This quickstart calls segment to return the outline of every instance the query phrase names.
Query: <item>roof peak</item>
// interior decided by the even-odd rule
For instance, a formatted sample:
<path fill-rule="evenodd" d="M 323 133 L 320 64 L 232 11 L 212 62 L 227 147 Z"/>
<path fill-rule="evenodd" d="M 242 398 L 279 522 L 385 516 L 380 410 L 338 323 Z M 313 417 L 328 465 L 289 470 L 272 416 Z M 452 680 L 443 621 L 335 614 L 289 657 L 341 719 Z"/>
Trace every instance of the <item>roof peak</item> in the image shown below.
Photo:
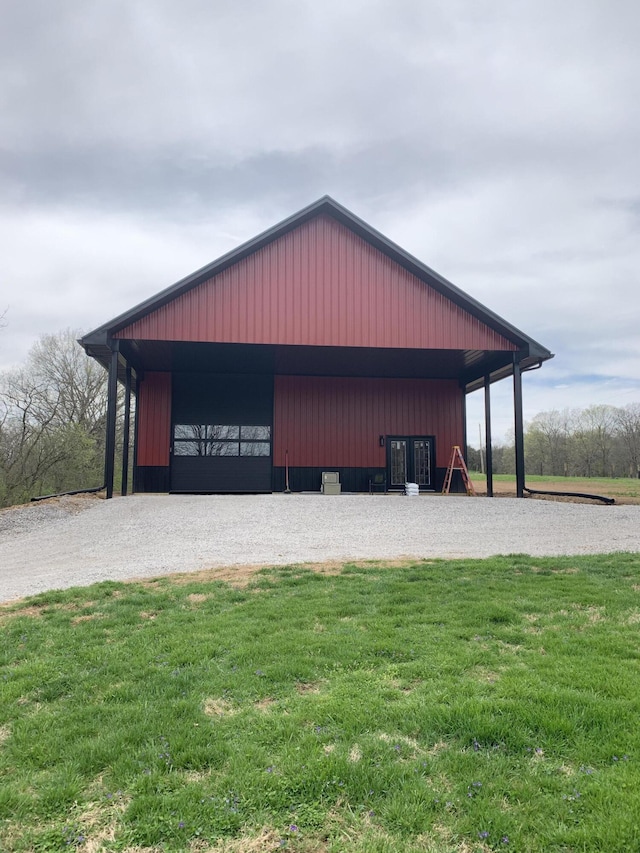
<path fill-rule="evenodd" d="M 213 261 L 84 336 L 81 341 L 85 348 L 99 341 L 105 342 L 121 329 L 216 275 L 284 235 L 323 213 L 327 214 L 432 288 L 513 342 L 528 354 L 545 359 L 551 357 L 551 352 L 434 271 L 353 213 L 326 193 L 310 204 Z"/>

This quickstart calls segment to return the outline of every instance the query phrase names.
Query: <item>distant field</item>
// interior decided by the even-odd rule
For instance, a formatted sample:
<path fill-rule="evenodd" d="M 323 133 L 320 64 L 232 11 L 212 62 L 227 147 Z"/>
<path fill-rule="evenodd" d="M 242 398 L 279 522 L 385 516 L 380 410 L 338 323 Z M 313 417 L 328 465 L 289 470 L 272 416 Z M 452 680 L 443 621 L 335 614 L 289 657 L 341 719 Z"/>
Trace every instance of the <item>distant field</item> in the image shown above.
<path fill-rule="evenodd" d="M 526 475 L 526 485 L 533 489 L 594 494 L 615 498 L 618 503 L 640 504 L 640 479 L 624 478 L 609 478 L 551 477 L 531 475 Z M 516 495 L 515 475 L 493 475 L 494 493 L 505 495 Z M 471 479 L 477 492 L 486 492 L 486 476 L 478 472 L 470 472 Z"/>
<path fill-rule="evenodd" d="M 322 572 L 296 566 L 241 575 L 235 585 L 188 575 L 127 584 L 115 583 L 41 595 L 0 609 L 0 850 L 14 853 L 73 850 L 77 853 L 261 853 L 285 849 L 294 853 L 484 853 L 503 850 L 524 853 L 628 853 L 640 850 L 640 676 L 638 634 L 640 619 L 640 556 L 621 555 L 535 559 L 524 555 L 481 560 L 331 565 Z"/>

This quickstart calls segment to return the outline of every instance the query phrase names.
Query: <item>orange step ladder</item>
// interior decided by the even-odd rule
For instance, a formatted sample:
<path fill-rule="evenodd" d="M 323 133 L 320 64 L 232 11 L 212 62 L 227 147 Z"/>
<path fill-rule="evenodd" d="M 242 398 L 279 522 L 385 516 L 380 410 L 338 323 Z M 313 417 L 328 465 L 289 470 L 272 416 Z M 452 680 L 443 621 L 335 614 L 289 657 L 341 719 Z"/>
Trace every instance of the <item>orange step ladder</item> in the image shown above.
<path fill-rule="evenodd" d="M 467 495 L 472 496 L 476 496 L 475 490 L 469 477 L 468 470 L 463 457 L 459 445 L 452 448 L 451 458 L 446 473 L 442 490 L 442 494 L 449 494 L 454 470 L 459 470 L 462 476 L 463 482 L 465 486 Z"/>

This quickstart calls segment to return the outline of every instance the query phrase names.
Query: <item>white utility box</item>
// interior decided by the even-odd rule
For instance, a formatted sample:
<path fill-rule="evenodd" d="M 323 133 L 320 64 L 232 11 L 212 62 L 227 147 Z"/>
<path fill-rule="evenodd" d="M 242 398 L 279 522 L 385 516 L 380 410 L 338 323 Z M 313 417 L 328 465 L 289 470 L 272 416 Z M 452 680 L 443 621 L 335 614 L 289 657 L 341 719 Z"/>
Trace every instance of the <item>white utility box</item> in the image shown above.
<path fill-rule="evenodd" d="M 336 495 L 341 493 L 341 485 L 339 481 L 339 472 L 323 472 L 322 477 L 321 494 Z"/>

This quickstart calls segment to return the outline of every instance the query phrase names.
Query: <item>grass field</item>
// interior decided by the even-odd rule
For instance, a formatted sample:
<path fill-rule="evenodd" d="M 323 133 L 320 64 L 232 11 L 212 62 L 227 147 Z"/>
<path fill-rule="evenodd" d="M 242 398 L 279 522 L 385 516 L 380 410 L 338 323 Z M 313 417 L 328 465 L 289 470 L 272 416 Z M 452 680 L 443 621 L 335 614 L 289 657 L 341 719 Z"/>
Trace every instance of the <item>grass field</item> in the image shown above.
<path fill-rule="evenodd" d="M 635 478 L 600 478 L 539 476 L 526 474 L 526 486 L 532 489 L 593 494 L 614 498 L 617 503 L 625 503 L 636 504 L 640 503 L 640 479 Z M 515 475 L 494 475 L 494 493 L 498 495 L 516 495 Z M 486 492 L 486 476 L 478 472 L 470 472 L 470 476 L 475 487 L 479 493 Z"/>
<path fill-rule="evenodd" d="M 41 595 L 0 610 L 0 849 L 4 851 L 227 851 L 237 853 L 278 850 L 377 853 L 472 851 L 640 851 L 640 556 L 619 554 L 610 556 L 543 559 L 518 556 L 479 561 L 426 561 L 403 565 L 347 565 L 319 571 L 298 567 L 257 572 L 242 587 L 186 576 L 129 584 L 105 583 L 88 588 Z"/>

